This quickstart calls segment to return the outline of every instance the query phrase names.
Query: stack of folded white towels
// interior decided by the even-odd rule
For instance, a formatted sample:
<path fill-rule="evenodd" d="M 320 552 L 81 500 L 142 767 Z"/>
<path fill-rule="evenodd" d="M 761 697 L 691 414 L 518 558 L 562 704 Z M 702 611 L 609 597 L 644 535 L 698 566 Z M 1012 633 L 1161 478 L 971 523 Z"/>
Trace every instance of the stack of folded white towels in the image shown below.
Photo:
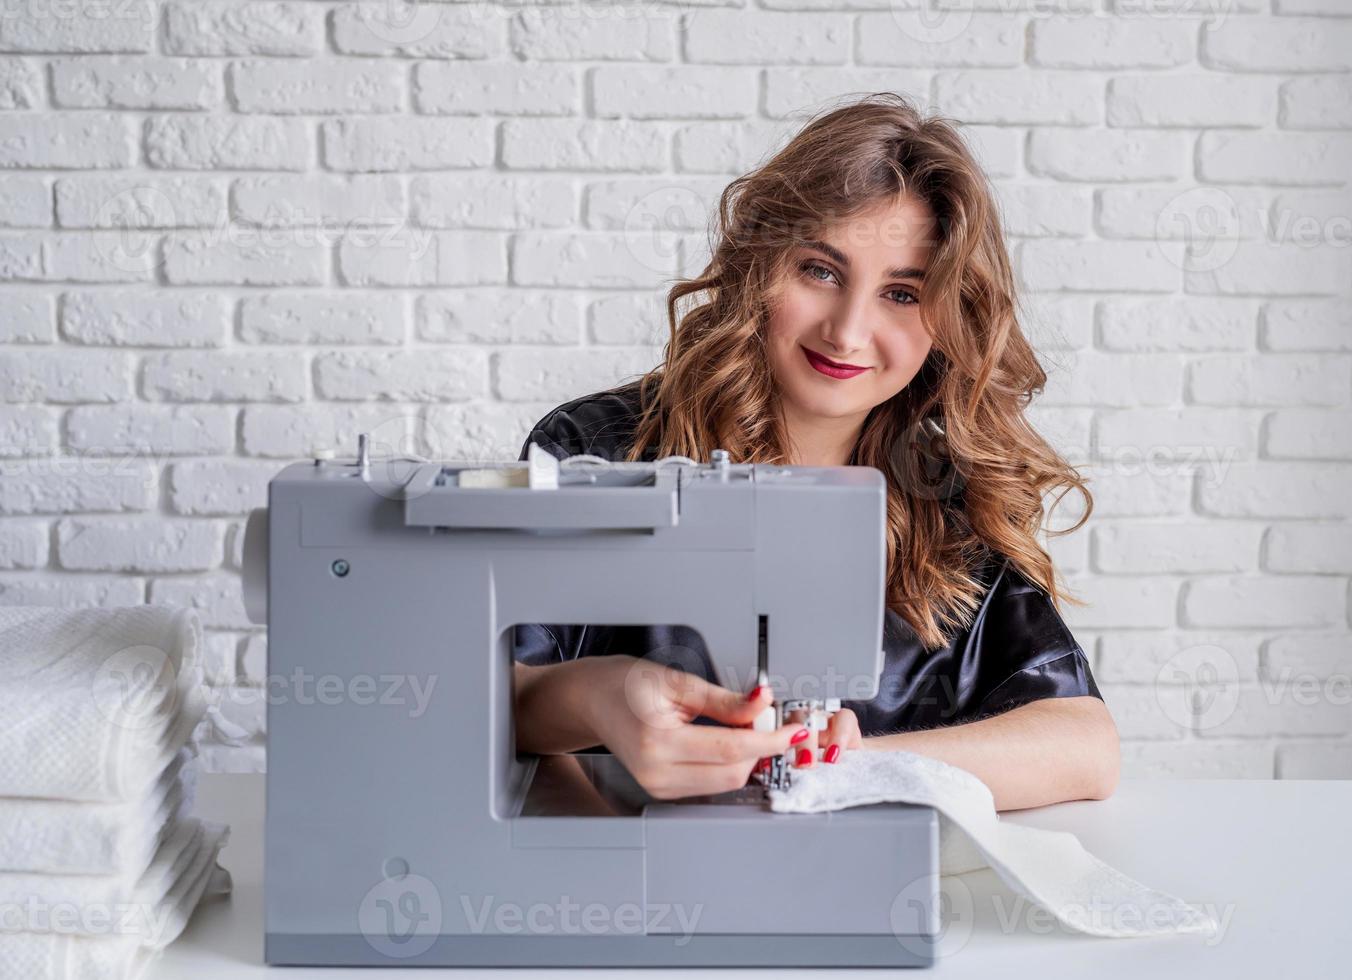
<path fill-rule="evenodd" d="M 229 827 L 191 817 L 196 785 L 196 748 L 190 736 L 208 709 L 202 692 L 203 640 L 199 617 L 190 609 L 147 605 L 70 611 L 51 607 L 0 607 L 0 979 L 128 980 L 141 975 L 155 955 L 182 932 L 192 911 L 205 896 L 229 893 L 232 879 L 215 861 L 229 834 Z"/>

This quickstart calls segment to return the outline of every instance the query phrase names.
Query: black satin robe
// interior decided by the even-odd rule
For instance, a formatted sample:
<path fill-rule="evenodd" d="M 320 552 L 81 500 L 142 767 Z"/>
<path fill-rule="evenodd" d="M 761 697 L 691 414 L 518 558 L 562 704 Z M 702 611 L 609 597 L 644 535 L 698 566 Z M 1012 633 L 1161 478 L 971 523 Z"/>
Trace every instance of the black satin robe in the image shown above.
<path fill-rule="evenodd" d="M 1086 695 L 1102 698 L 1085 655 L 1046 594 L 1001 557 L 992 553 L 978 573 L 988 586 L 972 625 L 939 649 L 926 649 L 902 616 L 888 609 L 884 614 L 884 667 L 875 698 L 842 702 L 856 713 L 864 736 L 925 729 L 984 718 L 1037 699 Z M 514 630 L 514 657 L 525 664 L 547 664 L 589 655 L 626 654 L 645 657 L 715 680 L 705 645 L 696 630 L 680 625 L 621 626 L 556 624 L 519 624 Z M 636 385 L 631 384 L 569 401 L 550 412 L 531 429 L 519 456 L 523 461 L 532 442 L 560 458 L 589 452 L 606 459 L 623 459 L 632 441 L 639 403 Z"/>

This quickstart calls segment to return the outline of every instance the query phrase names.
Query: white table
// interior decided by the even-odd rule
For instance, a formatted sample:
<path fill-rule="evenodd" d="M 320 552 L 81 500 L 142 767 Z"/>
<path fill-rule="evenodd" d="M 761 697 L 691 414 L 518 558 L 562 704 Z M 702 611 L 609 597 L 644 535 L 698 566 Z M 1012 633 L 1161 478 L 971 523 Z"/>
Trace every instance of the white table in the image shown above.
<path fill-rule="evenodd" d="M 1019 902 L 990 869 L 944 879 L 945 893 L 954 900 L 934 972 L 946 977 L 1116 978 L 1322 978 L 1349 976 L 1352 946 L 1346 886 L 1352 882 L 1352 849 L 1347 830 L 1352 821 L 1352 781 L 1168 780 L 1124 779 L 1110 800 L 1076 802 L 1004 814 L 1003 819 L 1040 828 L 1073 831 L 1091 852 L 1133 877 L 1199 905 L 1210 906 L 1223 926 L 1218 938 L 1179 936 L 1144 939 L 1102 939 L 1065 932 L 1042 913 Z M 182 936 L 162 954 L 146 975 L 152 980 L 272 978 L 294 980 L 341 976 L 365 980 L 421 980 L 432 975 L 503 977 L 503 970 L 402 969 L 270 968 L 263 963 L 262 858 L 264 776 L 202 773 L 196 813 L 231 824 L 233 834 L 219 861 L 234 875 L 234 893 L 199 907 Z M 653 971 L 654 977 L 685 973 L 707 980 L 727 970 Z"/>

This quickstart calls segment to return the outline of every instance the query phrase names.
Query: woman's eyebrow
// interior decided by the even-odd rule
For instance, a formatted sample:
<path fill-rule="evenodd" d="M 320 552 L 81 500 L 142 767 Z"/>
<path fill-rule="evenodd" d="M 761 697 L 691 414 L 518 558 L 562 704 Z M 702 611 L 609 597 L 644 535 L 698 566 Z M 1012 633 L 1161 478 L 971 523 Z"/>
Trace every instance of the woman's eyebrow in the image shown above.
<path fill-rule="evenodd" d="M 825 242 L 818 240 L 809 240 L 802 243 L 805 247 L 814 248 L 824 253 L 844 268 L 848 269 L 850 264 L 847 256 L 837 248 Z M 925 270 L 913 267 L 903 267 L 888 270 L 887 274 L 888 278 L 911 278 L 923 280 Z"/>

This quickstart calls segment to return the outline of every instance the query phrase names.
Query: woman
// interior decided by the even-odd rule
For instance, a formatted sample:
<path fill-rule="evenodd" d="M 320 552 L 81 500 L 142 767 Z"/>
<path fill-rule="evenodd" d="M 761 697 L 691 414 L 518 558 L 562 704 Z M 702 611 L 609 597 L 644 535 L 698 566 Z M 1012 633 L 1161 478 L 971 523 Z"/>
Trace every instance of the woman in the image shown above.
<path fill-rule="evenodd" d="M 671 334 L 663 364 L 634 382 L 562 404 L 539 421 L 527 439 L 561 458 L 585 452 L 617 460 L 652 460 L 676 453 L 706 462 L 713 448 L 727 449 L 734 463 L 876 467 L 888 478 L 885 666 L 876 698 L 844 704 L 820 738 L 795 723 L 767 733 L 747 726 L 770 702 L 770 691 L 731 692 L 714 684 L 700 636 L 686 627 L 520 626 L 516 631 L 518 748 L 554 754 L 604 744 L 652 795 L 666 799 L 743 787 L 761 757 L 788 752 L 796 766 L 834 763 L 843 751 L 892 747 L 929 755 L 972 772 L 990 786 L 999 810 L 1111 795 L 1118 779 L 1119 737 L 1081 650 L 1056 610 L 1063 593 L 1048 555 L 1035 538 L 1045 519 L 1044 495 L 1076 488 L 1087 504 L 1075 530 L 1088 518 L 1093 502 L 1082 478 L 1030 426 L 1022 411 L 1047 380 L 1016 319 L 1013 278 L 995 204 L 984 176 L 955 128 L 939 117 L 924 118 L 902 97 L 882 93 L 818 116 L 766 165 L 731 182 L 721 197 L 716 248 L 702 275 L 677 284 L 667 296 Z M 636 668 L 661 671 L 661 686 L 627 683 Z"/>

